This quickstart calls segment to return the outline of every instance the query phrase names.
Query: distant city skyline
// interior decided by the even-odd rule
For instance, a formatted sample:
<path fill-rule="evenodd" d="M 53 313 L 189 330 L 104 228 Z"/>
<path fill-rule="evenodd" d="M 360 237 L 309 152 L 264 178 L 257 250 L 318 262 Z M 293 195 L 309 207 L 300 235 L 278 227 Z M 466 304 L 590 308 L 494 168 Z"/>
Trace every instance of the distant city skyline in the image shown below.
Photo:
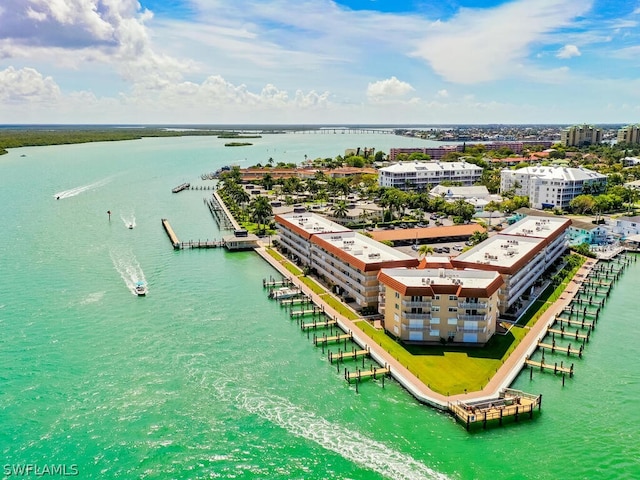
<path fill-rule="evenodd" d="M 279 0 L 222 2 L 215 0 L 4 0 L 0 6 L 0 124 L 33 123 L 164 124 L 570 124 L 639 124 L 640 120 L 640 0 L 446 0 L 377 0 L 307 1 Z"/>

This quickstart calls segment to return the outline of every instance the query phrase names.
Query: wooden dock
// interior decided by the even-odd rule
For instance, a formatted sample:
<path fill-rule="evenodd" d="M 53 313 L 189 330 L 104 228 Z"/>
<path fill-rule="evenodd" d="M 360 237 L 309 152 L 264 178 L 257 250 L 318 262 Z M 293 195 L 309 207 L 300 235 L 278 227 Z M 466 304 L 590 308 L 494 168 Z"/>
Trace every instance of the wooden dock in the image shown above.
<path fill-rule="evenodd" d="M 177 236 L 173 230 L 167 219 L 162 219 L 162 223 L 163 227 L 169 238 L 172 244 L 174 249 L 180 249 L 181 242 L 179 240 Z"/>
<path fill-rule="evenodd" d="M 281 306 L 289 306 L 302 305 L 311 304 L 312 302 L 306 295 L 298 298 L 295 298 L 283 299 L 280 303 Z"/>
<path fill-rule="evenodd" d="M 355 349 L 351 351 L 340 351 L 336 353 L 329 351 L 328 356 L 330 363 L 333 363 L 334 360 L 339 363 L 343 361 L 352 359 L 356 360 L 362 357 L 362 358 L 366 357 L 370 355 L 370 349 L 360 350 L 355 350 Z"/>
<path fill-rule="evenodd" d="M 473 402 L 465 402 L 461 401 L 449 404 L 447 409 L 460 421 L 465 424 L 468 431 L 473 425 L 480 424 L 486 429 L 488 422 L 498 422 L 501 426 L 504 420 L 512 418 L 514 421 L 518 422 L 521 416 L 528 414 L 529 419 L 533 418 L 533 414 L 535 409 L 541 410 L 542 395 L 534 395 L 512 389 L 503 389 L 497 398 Z"/>
<path fill-rule="evenodd" d="M 220 241 L 208 241 L 210 240 L 203 241 L 197 240 L 199 241 L 193 241 L 191 240 L 187 242 L 180 242 L 178 248 L 183 249 L 199 249 L 218 248 L 224 246 L 224 242 Z"/>
<path fill-rule="evenodd" d="M 332 336 L 327 336 L 325 335 L 321 337 L 314 336 L 314 344 L 316 345 L 320 344 L 324 344 L 332 342 L 337 342 L 351 340 L 353 339 L 353 335 L 351 332 L 346 334 L 340 334 Z"/>
<path fill-rule="evenodd" d="M 549 364 L 542 361 L 537 361 L 528 359 L 525 360 L 525 364 L 531 367 L 535 367 L 541 370 L 546 370 L 553 371 L 555 375 L 555 373 L 568 373 L 573 378 L 573 364 L 569 367 L 565 367 L 562 362 L 558 366 L 557 362 L 553 364 Z"/>
<path fill-rule="evenodd" d="M 263 288 L 267 288 L 284 287 L 292 285 L 292 283 L 290 280 L 286 279 L 277 280 L 272 278 L 269 279 L 263 278 Z"/>
<path fill-rule="evenodd" d="M 567 346 L 557 346 L 554 341 L 552 344 L 542 343 L 544 342 L 538 342 L 537 346 L 541 349 L 551 351 L 551 353 L 566 353 L 568 357 L 570 354 L 577 355 L 582 359 L 583 349 L 584 349 L 583 345 L 580 345 L 579 349 L 572 349 L 571 344 Z"/>
<path fill-rule="evenodd" d="M 560 335 L 563 339 L 565 336 L 574 338 L 577 340 L 582 339 L 588 342 L 590 337 L 590 332 L 588 329 L 587 334 L 583 334 L 579 333 L 581 329 L 576 329 L 576 332 L 574 333 L 567 331 L 562 328 L 561 330 L 549 328 L 547 330 L 547 334 L 551 334 Z"/>
<path fill-rule="evenodd" d="M 320 322 L 316 322 L 316 321 L 308 323 L 301 323 L 300 327 L 303 331 L 307 330 L 323 328 L 328 328 L 333 326 L 337 326 L 338 324 L 337 320 L 326 320 L 328 321 Z"/>
<path fill-rule="evenodd" d="M 184 183 L 182 184 L 177 186 L 172 189 L 172 193 L 178 193 L 186 189 L 189 189 L 190 187 L 190 183 Z"/>
<path fill-rule="evenodd" d="M 303 317 L 301 316 L 313 315 L 322 314 L 323 310 L 320 308 L 314 305 L 313 308 L 309 309 L 303 309 L 295 311 L 293 310 L 290 311 L 290 318 Z"/>
<path fill-rule="evenodd" d="M 374 367 L 370 370 L 364 370 L 358 369 L 354 372 L 349 372 L 346 368 L 344 372 L 345 379 L 349 384 L 353 380 L 360 381 L 366 378 L 370 378 L 377 379 L 377 377 L 383 377 L 390 374 L 391 370 L 389 366 L 383 367 Z"/>
<path fill-rule="evenodd" d="M 589 330 L 594 330 L 595 326 L 595 322 L 591 322 L 587 321 L 583 318 L 583 320 L 574 320 L 566 319 L 562 317 L 556 317 L 554 323 L 559 324 L 563 329 L 564 325 L 576 327 Z"/>

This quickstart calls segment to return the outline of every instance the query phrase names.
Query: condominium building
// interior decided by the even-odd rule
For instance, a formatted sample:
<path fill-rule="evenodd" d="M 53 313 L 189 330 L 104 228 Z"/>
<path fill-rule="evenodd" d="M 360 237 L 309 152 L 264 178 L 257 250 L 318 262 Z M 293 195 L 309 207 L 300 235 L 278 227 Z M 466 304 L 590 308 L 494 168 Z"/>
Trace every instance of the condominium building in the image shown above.
<path fill-rule="evenodd" d="M 470 186 L 479 181 L 484 170 L 477 165 L 465 162 L 416 162 L 399 163 L 380 169 L 378 180 L 380 186 L 397 188 L 404 190 L 421 190 L 430 189 L 444 181 L 459 182 L 463 185 Z"/>
<path fill-rule="evenodd" d="M 382 269 L 378 275 L 381 285 L 381 297 L 385 299 L 384 318 L 384 329 L 405 342 L 438 343 L 444 341 L 456 343 L 485 344 L 495 332 L 498 309 L 498 291 L 504 280 L 498 272 L 475 270 L 391 268 L 393 269 Z"/>
<path fill-rule="evenodd" d="M 590 125 L 582 124 L 584 125 L 575 125 L 563 130 L 561 133 L 561 144 L 565 146 L 575 146 L 594 145 L 602 142 L 603 134 L 603 130 Z"/>
<path fill-rule="evenodd" d="M 626 143 L 633 144 L 640 143 L 640 123 L 635 125 L 629 125 L 622 128 L 618 130 L 617 139 L 617 143 Z"/>
<path fill-rule="evenodd" d="M 500 304 L 500 313 L 504 314 L 523 294 L 527 293 L 545 270 L 557 259 L 561 256 L 567 247 L 566 240 L 566 231 L 572 223 L 568 218 L 537 217 L 529 216 L 512 225 L 501 232 L 451 260 L 452 265 L 456 268 L 495 271 L 501 274 L 504 282 L 499 292 Z"/>
<path fill-rule="evenodd" d="M 513 170 L 504 168 L 501 172 L 501 184 L 500 189 L 502 193 L 513 189 L 516 195 L 527 196 L 532 207 L 541 209 L 548 208 L 567 208 L 572 199 L 581 194 L 603 191 L 606 186 L 607 176 L 582 167 L 575 168 L 544 166 L 534 166 Z"/>
<path fill-rule="evenodd" d="M 280 236 L 280 242 L 284 252 L 290 254 L 302 265 L 311 267 L 318 276 L 334 288 L 335 292 L 347 299 L 352 299 L 358 307 L 377 307 L 378 302 L 379 284 L 377 277 L 378 272 L 381 268 L 414 267 L 419 264 L 419 260 L 363 235 L 352 231 L 313 213 L 276 215 L 275 219 Z"/>

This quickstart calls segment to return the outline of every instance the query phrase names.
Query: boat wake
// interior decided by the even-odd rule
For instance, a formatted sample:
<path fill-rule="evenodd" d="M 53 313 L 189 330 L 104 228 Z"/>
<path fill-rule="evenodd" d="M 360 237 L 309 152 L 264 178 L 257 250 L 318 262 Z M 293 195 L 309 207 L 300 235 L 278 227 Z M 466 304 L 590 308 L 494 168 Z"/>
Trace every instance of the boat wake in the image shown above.
<path fill-rule="evenodd" d="M 105 185 L 111 181 L 111 177 L 89 184 L 58 192 L 54 194 L 54 198 L 58 199 L 63 199 L 73 197 L 90 190 L 101 187 Z"/>
<path fill-rule="evenodd" d="M 122 215 L 120 217 L 126 227 L 130 229 L 135 228 L 137 225 L 136 221 L 135 214 L 131 214 L 131 216 L 127 218 Z"/>
<path fill-rule="evenodd" d="M 290 434 L 310 440 L 365 468 L 370 469 L 388 478 L 396 480 L 447 480 L 449 477 L 428 467 L 411 456 L 393 449 L 384 444 L 352 430 L 319 417 L 291 403 L 285 397 L 269 396 L 263 391 L 261 397 L 248 388 L 234 392 L 228 380 L 220 379 L 213 385 L 223 399 L 252 414 L 257 415 L 287 430 Z"/>
<path fill-rule="evenodd" d="M 127 287 L 133 295 L 137 295 L 136 290 L 136 286 L 138 282 L 142 282 L 147 285 L 146 279 L 139 263 L 131 253 L 127 254 L 118 253 L 112 250 L 110 253 L 111 260 L 116 270 L 120 275 Z"/>

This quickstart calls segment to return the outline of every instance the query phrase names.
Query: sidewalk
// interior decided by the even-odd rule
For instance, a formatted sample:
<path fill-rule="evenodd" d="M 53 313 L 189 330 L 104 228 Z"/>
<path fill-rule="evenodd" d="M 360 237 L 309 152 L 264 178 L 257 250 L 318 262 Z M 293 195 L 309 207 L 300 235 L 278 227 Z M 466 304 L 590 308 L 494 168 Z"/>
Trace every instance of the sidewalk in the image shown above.
<path fill-rule="evenodd" d="M 567 286 L 562 296 L 546 310 L 483 389 L 478 391 L 450 396 L 445 396 L 432 390 L 368 336 L 352 321 L 344 317 L 323 301 L 321 296 L 313 292 L 297 277 L 290 272 L 266 251 L 263 246 L 254 250 L 285 277 L 289 279 L 317 304 L 323 306 L 326 314 L 337 321 L 339 326 L 346 332 L 352 332 L 354 342 L 364 349 L 369 348 L 373 359 L 383 366 L 388 365 L 391 370 L 391 375 L 419 401 L 443 410 L 448 410 L 448 405 L 452 402 L 488 399 L 497 397 L 500 391 L 510 386 L 521 370 L 527 357 L 531 355 L 544 335 L 547 328 L 558 314 L 569 304 L 577 292 L 581 281 L 586 277 L 596 263 L 596 260 L 587 260 Z"/>

